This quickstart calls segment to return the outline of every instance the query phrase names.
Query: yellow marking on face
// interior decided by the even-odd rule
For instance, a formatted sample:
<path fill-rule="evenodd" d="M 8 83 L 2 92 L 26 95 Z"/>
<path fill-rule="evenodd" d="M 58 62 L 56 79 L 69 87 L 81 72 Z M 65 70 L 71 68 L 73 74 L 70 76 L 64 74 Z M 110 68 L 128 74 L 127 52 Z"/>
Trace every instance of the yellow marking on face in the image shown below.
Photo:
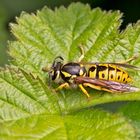
<path fill-rule="evenodd" d="M 79 74 L 81 77 L 84 73 L 82 69 L 81 70 L 80 68 Z"/>
<path fill-rule="evenodd" d="M 72 75 L 64 71 L 61 71 L 64 76 L 66 77 L 70 77 Z"/>
<path fill-rule="evenodd" d="M 60 73 L 60 71 L 57 71 L 57 75 L 55 79 L 59 79 Z"/>

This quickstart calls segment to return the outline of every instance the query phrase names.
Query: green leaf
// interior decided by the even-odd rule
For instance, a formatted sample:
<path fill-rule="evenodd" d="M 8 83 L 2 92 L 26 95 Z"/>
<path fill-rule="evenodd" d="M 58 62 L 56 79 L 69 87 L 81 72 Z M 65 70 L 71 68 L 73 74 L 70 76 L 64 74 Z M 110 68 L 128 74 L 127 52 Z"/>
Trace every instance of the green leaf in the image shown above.
<path fill-rule="evenodd" d="M 135 135 L 133 127 L 132 128 L 130 124 L 128 124 L 124 118 L 116 115 L 112 115 L 101 111 L 93 110 L 88 110 L 69 115 L 64 116 L 52 115 L 33 115 L 29 117 L 22 118 L 18 120 L 12 121 L 8 121 L 0 123 L 1 127 L 0 131 L 0 135 L 2 140 L 21 140 L 19 139 L 28 140 L 60 140 L 60 139 L 64 140 L 71 139 L 71 140 L 78 139 L 85 139 L 83 140 L 90 139 L 94 139 L 98 140 L 106 138 L 106 140 L 111 140 L 109 139 L 118 140 L 116 139 L 122 140 L 126 140 L 124 139 L 130 140 L 135 139 Z M 89 114 L 88 116 L 86 115 Z"/>
<path fill-rule="evenodd" d="M 136 65 L 140 67 L 140 56 L 139 58 L 140 54 L 140 21 L 138 21 L 133 27 L 132 24 L 129 24 L 125 31 L 121 34 L 120 46 L 123 46 L 122 56 L 126 57 L 125 58 L 125 59 L 130 58 L 130 57 L 136 55 L 134 56 L 138 56 L 138 58 L 130 64 Z M 134 79 L 134 85 L 138 86 L 139 88 L 140 86 L 140 72 L 138 71 L 133 72 L 135 73 L 131 73 Z"/>
<path fill-rule="evenodd" d="M 39 77 L 36 78 L 32 75 L 27 74 L 26 72 L 22 70 L 18 70 L 14 68 L 8 68 L 8 66 L 5 70 L 1 70 L 0 75 L 0 109 L 0 119 L 3 120 L 7 120 L 16 119 L 28 116 L 32 114 L 40 114 L 46 112 L 44 113 L 51 114 L 56 114 L 60 113 L 59 108 L 55 95 L 52 94 L 51 90 L 49 90 L 47 86 L 41 81 Z"/>
<path fill-rule="evenodd" d="M 130 119 L 131 123 L 135 127 L 137 134 L 137 136 L 140 140 L 140 111 L 139 113 L 140 107 L 140 102 L 137 101 L 137 102 L 128 103 L 121 108 L 120 109 L 119 111 L 127 118 Z"/>
<path fill-rule="evenodd" d="M 23 66 L 27 69 L 40 73 L 40 66 L 44 67 L 47 63 L 51 63 L 56 56 L 60 55 L 64 58 L 66 62 L 72 60 L 77 62 L 80 55 L 80 50 L 78 46 L 83 43 L 85 47 L 85 58 L 90 61 L 94 59 L 92 57 L 99 59 L 98 55 L 102 56 L 102 52 L 98 52 L 101 48 L 105 48 L 105 50 L 112 49 L 113 45 L 118 38 L 117 30 L 121 22 L 120 18 L 121 16 L 120 11 L 112 12 L 103 12 L 99 9 L 91 10 L 87 4 L 87 6 L 77 3 L 79 4 L 73 4 L 68 7 L 68 9 L 61 7 L 53 11 L 45 7 L 42 11 L 38 11 L 36 15 L 30 15 L 26 13 L 21 14 L 20 18 L 17 18 L 17 24 L 11 24 L 13 34 L 18 40 L 10 43 L 10 55 L 15 59 L 14 63 L 15 63 L 19 66 Z M 92 55 L 89 53 L 95 53 Z"/>
<path fill-rule="evenodd" d="M 7 67 L 0 71 L 0 108 L 1 106 L 0 113 L 0 127 L 1 125 L 0 134 L 0 139 L 5 140 L 16 140 L 21 139 L 25 140 L 54 139 L 98 139 L 106 137 L 109 140 L 110 138 L 114 139 L 118 139 L 118 135 L 120 140 L 129 139 L 135 139 L 135 132 L 133 128 L 122 116 L 114 115 L 100 111 L 92 109 L 88 110 L 84 110 L 80 112 L 70 113 L 66 115 L 62 109 L 64 104 L 56 95 L 57 94 L 52 94 L 51 90 L 47 87 L 39 77 L 35 77 L 31 74 L 29 74 L 22 70 L 15 68 Z"/>
<path fill-rule="evenodd" d="M 13 64 L 23 68 L 33 73 L 38 75 L 42 79 L 46 76 L 41 69 L 46 65 L 49 67 L 53 60 L 56 56 L 60 55 L 65 58 L 65 62 L 71 61 L 77 61 L 80 56 L 80 50 L 78 46 L 82 43 L 84 46 L 85 56 L 83 59 L 83 61 L 95 62 L 93 61 L 107 62 L 122 61 L 140 53 L 140 26 L 139 21 L 133 28 L 130 24 L 124 32 L 120 33 L 118 29 L 121 23 L 121 19 L 122 14 L 118 11 L 112 12 L 113 11 L 106 12 L 99 9 L 95 9 L 91 10 L 89 6 L 78 3 L 76 4 L 71 4 L 67 9 L 63 7 L 58 8 L 53 11 L 45 7 L 35 15 L 34 14 L 30 15 L 26 13 L 21 14 L 20 18 L 17 18 L 17 24 L 11 24 L 12 31 L 17 40 L 9 43 L 10 54 L 13 58 Z M 94 99 L 90 102 L 87 102 L 86 98 L 81 97 L 79 90 L 63 90 L 64 94 L 60 98 L 67 108 L 64 110 L 74 110 L 89 106 L 107 102 L 127 100 L 139 100 L 140 96 L 139 92 L 134 94 L 112 95 L 106 94 L 102 96 L 93 93 L 98 93 L 98 91 L 91 90 L 90 92 Z M 140 73 L 131 72 L 137 86 L 140 87 L 139 82 L 140 77 Z M 139 58 L 136 63 L 139 64 L 140 60 Z M 132 52 L 131 50 L 136 50 Z"/>
<path fill-rule="evenodd" d="M 57 8 L 54 11 L 46 7 L 34 14 L 30 14 L 23 12 L 20 17 L 16 19 L 17 23 L 11 24 L 12 32 L 16 39 L 9 42 L 9 54 L 13 59 L 11 62 L 12 67 L 0 71 L 0 104 L 1 108 L 0 113 L 0 119 L 2 124 L 1 135 L 2 139 L 10 139 L 10 135 L 15 139 L 22 138 L 35 139 L 55 139 L 61 137 L 60 139 L 101 139 L 135 139 L 135 131 L 129 122 L 120 116 L 105 113 L 101 111 L 93 111 L 92 108 L 89 112 L 84 110 L 84 108 L 104 103 L 128 100 L 140 100 L 140 92 L 119 95 L 91 89 L 87 89 L 91 96 L 91 101 L 87 100 L 86 96 L 78 89 L 61 90 L 57 95 L 54 90 L 55 84 L 53 84 L 51 88 L 47 86 L 44 79 L 48 77 L 43 73 L 42 68 L 46 66 L 49 67 L 52 63 L 55 57 L 60 55 L 64 58 L 66 63 L 70 61 L 78 62 L 78 60 L 81 55 L 79 45 L 83 44 L 85 55 L 82 61 L 88 62 L 115 62 L 122 61 L 140 53 L 140 24 L 138 21 L 134 26 L 129 25 L 126 30 L 120 33 L 119 30 L 122 14 L 118 11 L 110 11 L 108 12 L 100 10 L 99 8 L 91 10 L 89 6 L 78 3 L 73 3 L 67 8 L 63 7 Z M 140 74 L 134 71 L 130 71 L 130 72 L 134 78 L 134 85 L 140 86 L 139 84 Z M 140 64 L 140 58 L 131 64 L 138 65 Z M 21 134 L 25 130 L 27 130 L 25 135 Z M 51 130 L 54 134 L 49 136 Z M 20 130 L 20 125 L 16 125 L 19 124 L 23 125 Z M 35 127 L 35 131 L 30 129 Z M 82 112 L 78 113 L 79 109 Z M 39 118 L 39 123 L 36 123 Z"/>

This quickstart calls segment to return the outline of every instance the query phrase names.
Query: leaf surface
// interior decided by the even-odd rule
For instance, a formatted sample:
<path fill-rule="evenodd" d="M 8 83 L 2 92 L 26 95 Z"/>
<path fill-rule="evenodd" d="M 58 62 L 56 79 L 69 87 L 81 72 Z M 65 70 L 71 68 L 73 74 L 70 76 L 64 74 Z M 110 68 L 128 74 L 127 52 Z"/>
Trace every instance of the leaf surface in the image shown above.
<path fill-rule="evenodd" d="M 131 123 L 132 123 L 135 128 L 136 133 L 137 131 L 137 136 L 139 140 L 140 138 L 140 112 L 139 114 L 140 106 L 140 102 L 139 101 L 135 102 L 137 101 L 130 103 L 128 103 L 118 110 L 122 113 L 120 114 L 122 114 L 128 119 L 129 119 Z"/>
<path fill-rule="evenodd" d="M 81 55 L 79 46 L 82 44 L 85 54 L 82 60 L 84 62 L 116 62 L 123 61 L 135 55 L 140 55 L 140 23 L 138 22 L 134 25 L 130 25 L 122 32 L 118 31 L 122 21 L 121 19 L 122 15 L 119 11 L 103 11 L 98 8 L 92 10 L 88 5 L 84 5 L 80 3 L 73 3 L 67 8 L 62 6 L 53 10 L 46 7 L 34 14 L 30 14 L 23 12 L 19 18 L 16 18 L 17 23 L 11 23 L 11 30 L 16 40 L 9 42 L 9 53 L 12 58 L 11 66 L 0 72 L 0 104 L 1 108 L 0 113 L 0 120 L 2 128 L 0 132 L 2 139 L 10 139 L 10 135 L 14 139 L 77 139 L 98 139 L 103 138 L 110 139 L 120 139 L 127 140 L 135 139 L 135 132 L 129 121 L 120 116 L 104 113 L 106 112 L 90 110 L 85 111 L 85 109 L 96 105 L 110 102 L 140 100 L 140 92 L 124 94 L 113 94 L 86 88 L 91 96 L 91 100 L 87 100 L 86 96 L 78 89 L 64 89 L 56 93 L 54 89 L 56 85 L 52 83 L 52 87 L 49 87 L 46 82 L 47 76 L 41 69 L 46 66 L 49 68 L 53 61 L 58 56 L 62 56 L 66 63 L 70 61 L 78 62 Z M 139 86 L 140 73 L 132 70 L 129 72 L 134 78 L 134 85 Z M 140 57 L 136 61 L 132 62 L 133 65 L 140 66 Z M 25 130 L 24 134 L 21 133 Z"/>
<path fill-rule="evenodd" d="M 35 115 L 17 120 L 15 121 L 7 121 L 3 123 L 0 123 L 1 127 L 0 131 L 1 139 L 4 140 L 21 140 L 19 139 L 28 140 L 60 140 L 60 139 L 64 140 L 71 139 L 69 140 L 78 139 L 78 140 L 83 139 L 87 140 L 90 139 L 98 139 L 96 140 L 104 139 L 105 136 L 107 140 L 111 139 L 116 140 L 118 139 L 123 140 L 125 139 L 130 140 L 135 139 L 135 135 L 133 127 L 128 123 L 126 121 L 124 118 L 116 115 L 112 115 L 101 111 L 93 110 L 88 110 L 69 115 L 64 116 L 52 115 Z M 89 114 L 88 116 L 86 115 Z"/>

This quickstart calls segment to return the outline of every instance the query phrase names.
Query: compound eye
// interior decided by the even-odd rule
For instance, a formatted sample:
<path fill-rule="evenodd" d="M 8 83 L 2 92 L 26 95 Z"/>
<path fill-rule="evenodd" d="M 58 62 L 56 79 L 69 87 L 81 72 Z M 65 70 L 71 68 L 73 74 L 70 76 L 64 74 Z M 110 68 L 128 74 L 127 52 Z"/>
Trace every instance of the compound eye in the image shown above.
<path fill-rule="evenodd" d="M 58 79 L 60 72 L 58 71 L 51 71 L 50 74 L 52 80 L 54 80 Z"/>
<path fill-rule="evenodd" d="M 59 56 L 55 58 L 53 64 L 52 63 L 52 68 L 58 67 L 57 66 L 58 64 L 62 64 L 62 63 L 64 59 L 60 56 Z"/>

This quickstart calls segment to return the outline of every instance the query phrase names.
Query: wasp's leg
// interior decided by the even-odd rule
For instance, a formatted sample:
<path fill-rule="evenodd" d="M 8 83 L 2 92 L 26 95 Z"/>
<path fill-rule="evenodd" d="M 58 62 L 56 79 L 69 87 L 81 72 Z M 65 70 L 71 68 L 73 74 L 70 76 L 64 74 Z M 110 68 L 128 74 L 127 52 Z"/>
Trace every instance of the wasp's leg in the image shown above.
<path fill-rule="evenodd" d="M 81 53 L 81 55 L 78 61 L 78 62 L 82 62 L 81 61 L 84 57 L 84 53 L 85 55 L 84 50 L 82 44 L 79 45 L 79 46 Z"/>
<path fill-rule="evenodd" d="M 89 94 L 83 86 L 82 84 L 79 84 L 79 87 L 85 95 L 89 98 L 91 96 Z"/>
<path fill-rule="evenodd" d="M 56 91 L 60 90 L 64 88 L 69 88 L 69 84 L 65 82 L 66 83 L 61 84 L 60 86 L 55 89 Z"/>
<path fill-rule="evenodd" d="M 112 93 L 113 93 L 115 92 L 109 89 L 103 88 L 102 89 L 102 90 Z"/>
<path fill-rule="evenodd" d="M 119 62 L 117 62 L 121 64 L 125 64 L 130 62 L 138 58 L 138 55 L 135 55 L 130 58 L 124 61 Z"/>
<path fill-rule="evenodd" d="M 84 86 L 92 88 L 97 90 L 101 90 L 103 89 L 99 86 L 94 85 L 89 83 L 83 83 Z"/>
<path fill-rule="evenodd" d="M 99 86 L 96 86 L 92 84 L 88 83 L 85 83 L 82 85 L 87 86 L 94 89 L 98 90 L 102 90 L 113 93 L 115 91 L 113 91 L 109 89 L 103 88 Z"/>

